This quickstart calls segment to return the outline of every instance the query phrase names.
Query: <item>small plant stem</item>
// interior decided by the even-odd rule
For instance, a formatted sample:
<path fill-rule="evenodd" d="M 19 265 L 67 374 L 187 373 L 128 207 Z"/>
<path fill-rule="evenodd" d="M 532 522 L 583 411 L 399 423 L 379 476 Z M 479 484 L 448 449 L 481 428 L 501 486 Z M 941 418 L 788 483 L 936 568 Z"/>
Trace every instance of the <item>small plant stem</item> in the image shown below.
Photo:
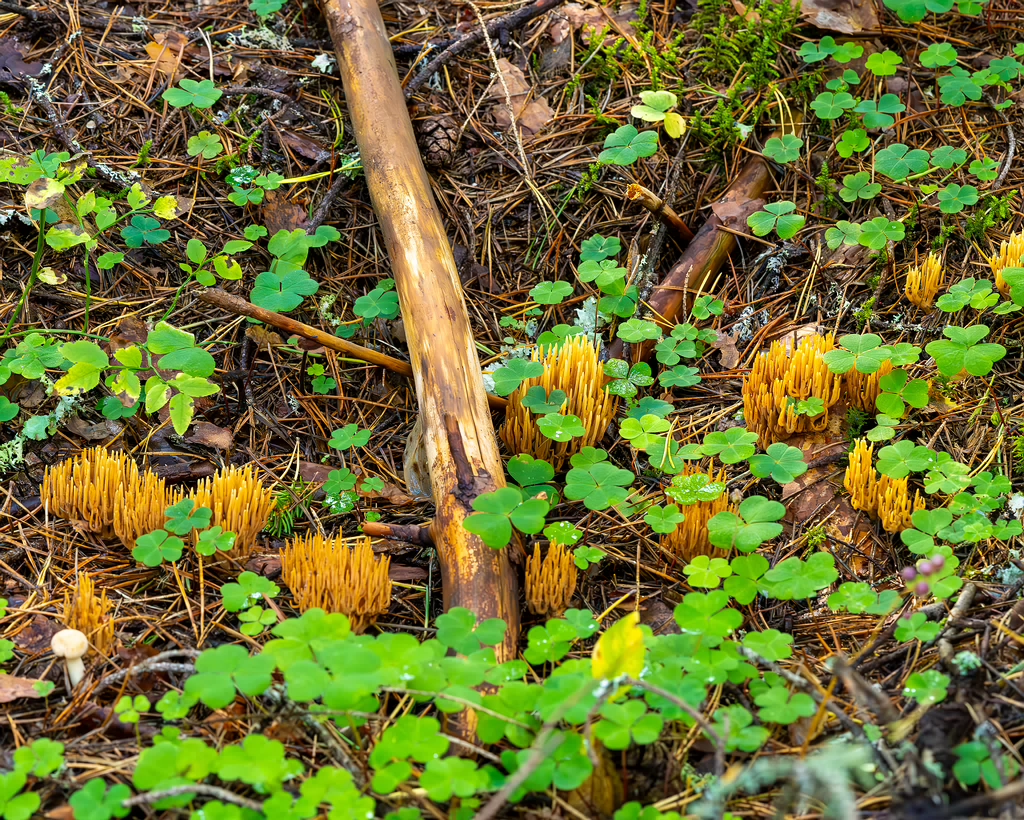
<path fill-rule="evenodd" d="M 10 337 L 13 326 L 17 321 L 27 301 L 32 288 L 36 280 L 45 249 L 44 223 L 45 219 L 45 211 L 39 223 L 39 234 L 37 240 L 37 247 L 33 259 L 29 279 L 15 308 L 12 313 L 0 342 L 1 345 Z"/>
<path fill-rule="evenodd" d="M 515 791 L 562 744 L 562 738 L 556 738 L 557 743 L 551 742 L 561 718 L 585 696 L 590 693 L 590 689 L 584 686 L 563 703 L 548 720 L 532 744 L 529 758 L 506 782 L 502 788 L 490 799 L 476 815 L 474 820 L 492 820 L 498 814 Z M 600 709 L 607 699 L 615 693 L 617 687 L 609 682 L 603 693 L 588 712 L 587 721 Z"/>
<path fill-rule="evenodd" d="M 185 784 L 161 790 L 144 793 L 123 801 L 122 805 L 127 808 L 153 804 L 165 799 L 192 794 L 199 794 L 244 807 L 256 812 L 262 812 L 263 806 L 261 802 L 242 797 L 227 789 L 203 784 Z"/>

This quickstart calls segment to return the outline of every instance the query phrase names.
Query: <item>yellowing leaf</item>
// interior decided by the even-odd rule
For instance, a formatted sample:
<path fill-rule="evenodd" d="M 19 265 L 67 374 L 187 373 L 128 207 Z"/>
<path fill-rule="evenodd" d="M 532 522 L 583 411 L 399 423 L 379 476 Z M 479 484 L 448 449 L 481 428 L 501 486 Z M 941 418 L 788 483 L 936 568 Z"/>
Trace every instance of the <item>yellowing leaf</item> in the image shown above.
<path fill-rule="evenodd" d="M 603 633 L 594 648 L 592 659 L 592 668 L 593 676 L 598 679 L 611 680 L 624 676 L 639 677 L 644 667 L 645 661 L 643 633 L 639 626 L 639 613 L 635 611 L 625 616 Z"/>
<path fill-rule="evenodd" d="M 60 285 L 66 283 L 67 277 L 62 273 L 57 272 L 51 267 L 47 266 L 40 269 L 37 274 L 38 280 L 46 284 L 53 285 Z"/>
<path fill-rule="evenodd" d="M 63 196 L 65 189 L 64 184 L 54 179 L 44 177 L 38 179 L 29 186 L 25 194 L 25 204 L 29 210 L 41 210 L 54 206 Z"/>
<path fill-rule="evenodd" d="M 163 220 L 170 220 L 177 217 L 179 204 L 175 196 L 164 196 L 157 199 L 153 205 L 153 211 L 154 215 Z"/>
<path fill-rule="evenodd" d="M 668 112 L 665 116 L 664 122 L 666 133 L 671 137 L 677 139 L 682 136 L 686 129 L 686 123 L 684 118 L 676 112 Z"/>
<path fill-rule="evenodd" d="M 87 243 L 91 240 L 90 236 L 81 226 L 70 223 L 60 223 L 49 228 L 45 236 L 46 245 L 57 251 L 63 251 L 75 246 Z"/>

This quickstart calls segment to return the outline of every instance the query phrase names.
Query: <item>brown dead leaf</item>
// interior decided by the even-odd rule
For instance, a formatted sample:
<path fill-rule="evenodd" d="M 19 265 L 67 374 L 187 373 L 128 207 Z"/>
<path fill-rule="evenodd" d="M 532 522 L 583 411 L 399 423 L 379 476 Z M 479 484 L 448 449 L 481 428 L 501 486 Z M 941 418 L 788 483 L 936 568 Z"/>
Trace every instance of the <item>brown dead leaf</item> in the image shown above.
<path fill-rule="evenodd" d="M 330 157 L 331 151 L 327 146 L 311 138 L 286 129 L 275 131 L 283 145 L 303 157 L 315 162 L 322 161 Z"/>
<path fill-rule="evenodd" d="M 556 46 L 566 40 L 572 34 L 572 27 L 568 19 L 562 16 L 556 16 L 552 21 L 548 29 L 548 33 L 551 40 Z"/>
<path fill-rule="evenodd" d="M 65 805 L 56 808 L 44 815 L 47 820 L 75 820 L 74 809 L 69 805 Z"/>
<path fill-rule="evenodd" d="M 621 4 L 616 12 L 603 7 L 593 8 L 585 8 L 576 2 L 565 6 L 563 10 L 566 18 L 574 30 L 580 30 L 583 42 L 589 45 L 595 35 L 607 27 L 610 32 L 605 36 L 604 45 L 610 45 L 620 36 L 621 32 L 629 30 L 629 24 L 637 19 L 637 3 L 627 3 Z"/>
<path fill-rule="evenodd" d="M 879 21 L 872 0 L 802 0 L 802 16 L 811 24 L 821 29 L 846 34 L 855 34 L 868 31 L 878 31 Z"/>
<path fill-rule="evenodd" d="M 120 321 L 110 338 L 109 347 L 110 353 L 134 345 L 144 345 L 148 337 L 148 330 L 145 322 L 134 316 L 128 316 Z"/>
<path fill-rule="evenodd" d="M 181 62 L 188 49 L 188 38 L 183 34 L 173 30 L 158 33 L 154 37 L 154 42 L 147 43 L 145 47 L 146 54 L 155 62 L 155 69 L 162 74 L 177 76 L 180 72 Z"/>
<path fill-rule="evenodd" d="M 792 350 L 794 346 L 799 344 L 803 339 L 821 333 L 821 328 L 815 323 L 807 323 L 787 332 L 784 336 L 778 337 L 778 339 L 788 350 Z"/>
<path fill-rule="evenodd" d="M 732 0 L 733 7 L 740 18 L 751 24 L 757 25 L 760 21 L 760 16 L 756 11 L 749 9 L 747 5 L 739 0 Z"/>
<path fill-rule="evenodd" d="M 738 366 L 740 359 L 740 354 L 736 346 L 736 336 L 723 333 L 719 333 L 714 343 L 711 344 L 712 349 L 718 350 L 721 354 L 721 364 L 723 369 L 728 370 L 732 370 Z"/>
<path fill-rule="evenodd" d="M 44 66 L 39 62 L 26 63 L 23 58 L 24 50 L 16 38 L 1 38 L 0 43 L 0 80 L 30 76 L 37 76 Z"/>
<path fill-rule="evenodd" d="M 498 126 L 503 129 L 511 126 L 513 116 L 519 124 L 523 137 L 534 136 L 554 117 L 554 113 L 543 96 L 530 100 L 532 88 L 521 70 L 503 57 L 497 64 L 510 94 L 506 100 L 505 89 L 500 82 L 492 84 L 490 96 L 498 100 L 491 109 L 491 114 Z M 508 105 L 510 99 L 512 108 L 511 117 Z"/>
<path fill-rule="evenodd" d="M 31 623 L 27 628 L 19 632 L 12 640 L 20 650 L 30 654 L 38 654 L 49 649 L 51 640 L 54 634 L 64 628 L 62 625 L 38 614 L 33 616 Z"/>
<path fill-rule="evenodd" d="M 0 678 L 0 703 L 9 703 L 19 699 L 28 698 L 37 699 L 42 696 L 33 688 L 42 681 L 35 679 L 24 678 L 3 674 Z"/>
<path fill-rule="evenodd" d="M 67 430 L 78 436 L 90 441 L 96 441 L 111 438 L 121 432 L 124 425 L 115 421 L 107 420 L 95 423 L 90 423 L 77 416 L 73 416 L 66 421 Z"/>
<path fill-rule="evenodd" d="M 514 109 L 516 106 L 517 98 L 526 96 L 530 91 L 531 87 L 521 69 L 514 65 L 507 58 L 502 58 L 497 61 L 497 66 L 503 78 L 509 94 L 512 98 Z M 491 85 L 489 96 L 503 101 L 505 95 L 505 89 L 499 81 Z"/>
<path fill-rule="evenodd" d="M 230 430 L 208 422 L 199 421 L 193 424 L 185 438 L 187 442 L 228 452 L 233 446 L 233 434 Z"/>
<path fill-rule="evenodd" d="M 360 496 L 371 499 L 378 498 L 383 499 L 393 505 L 398 506 L 402 506 L 414 503 L 416 499 L 407 494 L 394 484 L 386 483 L 383 490 L 379 492 L 364 489 L 364 485 L 363 480 L 359 480 L 356 490 Z"/>
<path fill-rule="evenodd" d="M 331 468 L 325 465 L 306 461 L 299 461 L 299 474 L 302 480 L 307 483 L 315 483 L 320 484 L 324 483 L 328 480 Z"/>
<path fill-rule="evenodd" d="M 396 564 L 392 561 L 389 567 L 389 577 L 391 581 L 406 582 L 406 583 L 426 580 L 429 576 L 428 572 L 424 568 L 415 566 L 408 566 Z"/>
<path fill-rule="evenodd" d="M 283 340 L 281 336 L 275 332 L 266 330 L 265 328 L 258 326 L 250 326 L 245 331 L 245 335 L 257 345 L 259 349 L 268 349 L 281 346 L 283 344 Z"/>
<path fill-rule="evenodd" d="M 568 793 L 568 803 L 583 816 L 603 818 L 610 818 L 624 801 L 624 787 L 620 773 L 611 755 L 599 742 L 594 741 L 591 753 L 597 757 L 597 764 L 592 775 L 581 787 Z"/>
<path fill-rule="evenodd" d="M 308 223 L 307 211 L 303 206 L 293 201 L 289 200 L 288 195 L 281 191 L 268 191 L 265 196 L 263 211 L 265 223 L 270 236 L 281 230 L 291 231 L 297 229 L 305 229 Z"/>
<path fill-rule="evenodd" d="M 524 137 L 536 136 L 554 117 L 555 113 L 549 105 L 545 97 L 540 97 L 526 105 L 518 119 L 521 130 Z"/>
<path fill-rule="evenodd" d="M 281 560 L 279 556 L 273 555 L 260 555 L 252 559 L 246 564 L 245 569 L 273 580 L 278 578 L 281 573 Z"/>

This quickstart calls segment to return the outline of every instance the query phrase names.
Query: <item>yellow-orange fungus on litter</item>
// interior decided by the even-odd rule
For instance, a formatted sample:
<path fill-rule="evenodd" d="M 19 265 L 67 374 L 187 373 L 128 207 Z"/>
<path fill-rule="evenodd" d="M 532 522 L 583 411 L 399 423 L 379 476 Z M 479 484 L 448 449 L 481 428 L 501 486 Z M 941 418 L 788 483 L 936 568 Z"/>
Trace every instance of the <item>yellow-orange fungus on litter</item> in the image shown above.
<path fill-rule="evenodd" d="M 919 492 L 915 492 L 914 500 L 910 501 L 907 478 L 895 479 L 877 473 L 872 462 L 874 447 L 861 438 L 856 443 L 849 456 L 849 462 L 844 479 L 844 487 L 849 492 L 852 506 L 879 520 L 888 533 L 898 533 L 912 526 L 911 516 L 914 511 L 925 509 L 925 503 Z"/>
<path fill-rule="evenodd" d="M 568 607 L 576 588 L 578 573 L 572 554 L 561 544 L 552 544 L 542 560 L 539 546 L 535 544 L 533 553 L 527 560 L 525 578 L 526 599 L 529 610 L 534 614 L 546 617 L 560 617 Z"/>
<path fill-rule="evenodd" d="M 874 414 L 878 412 L 875 402 L 881 391 L 880 386 L 880 379 L 892 372 L 893 366 L 889 360 L 884 361 L 877 372 L 870 374 L 863 374 L 853 368 L 843 375 L 843 383 L 847 398 L 853 406 L 869 413 Z"/>
<path fill-rule="evenodd" d="M 1001 273 L 1007 268 L 1024 267 L 1024 232 L 1019 232 L 1012 235 L 1001 243 L 998 253 L 989 258 L 988 262 L 993 273 L 996 286 L 1002 296 L 1009 298 L 1011 289 Z"/>
<path fill-rule="evenodd" d="M 211 526 L 220 526 L 226 532 L 233 532 L 236 537 L 234 547 L 228 555 L 233 558 L 239 559 L 247 557 L 255 547 L 258 535 L 265 528 L 276 502 L 272 490 L 264 485 L 252 467 L 229 467 L 200 482 L 192 496 L 197 508 L 206 507 L 212 510 Z"/>
<path fill-rule="evenodd" d="M 138 481 L 139 470 L 124 452 L 111 453 L 101 446 L 84 450 L 72 458 L 46 469 L 41 486 L 41 498 L 52 515 L 76 522 L 83 529 L 105 539 L 114 536 L 115 506 L 118 489 L 132 486 Z"/>
<path fill-rule="evenodd" d="M 736 506 L 729 501 L 728 494 L 724 492 L 713 501 L 701 501 L 691 505 L 685 505 L 680 508 L 685 517 L 672 533 L 662 536 L 662 546 L 684 563 L 688 563 L 698 556 L 716 557 L 726 555 L 727 551 L 722 550 L 709 543 L 707 522 L 720 512 L 738 512 Z M 712 468 L 705 473 L 711 481 L 724 484 L 726 480 L 724 468 L 717 475 Z M 698 467 L 688 464 L 683 470 L 682 475 L 694 475 L 704 472 Z M 676 503 L 670 499 L 670 503 Z"/>
<path fill-rule="evenodd" d="M 114 649 L 114 623 L 110 615 L 112 607 L 104 591 L 97 597 L 92 577 L 86 573 L 78 573 L 75 587 L 72 593 L 65 592 L 64 611 L 64 622 L 66 627 L 82 632 L 87 638 L 89 642 L 99 654 L 109 657 Z"/>
<path fill-rule="evenodd" d="M 794 348 L 783 341 L 774 341 L 769 349 L 756 357 L 750 372 L 744 380 L 742 391 L 745 419 L 747 428 L 758 433 L 762 446 L 784 440 L 796 433 L 824 430 L 828 423 L 829 409 L 840 399 L 842 383 L 841 377 L 831 372 L 822 357 L 834 347 L 833 336 L 813 334 L 802 339 Z M 825 411 L 813 417 L 797 413 L 797 403 L 812 398 L 821 399 Z"/>
<path fill-rule="evenodd" d="M 136 538 L 163 527 L 166 520 L 165 509 L 174 502 L 164 480 L 147 469 L 137 480 L 118 488 L 115 498 L 114 530 L 117 536 L 128 550 L 134 549 Z"/>
<path fill-rule="evenodd" d="M 392 583 L 389 577 L 390 558 L 386 556 L 375 557 L 369 538 L 324 538 L 319 532 L 290 540 L 281 554 L 282 578 L 301 612 L 318 607 L 330 613 L 344 613 L 350 620 L 354 632 L 361 633 L 381 615 L 387 612 L 391 600 Z"/>
<path fill-rule="evenodd" d="M 923 263 L 908 270 L 906 276 L 904 292 L 908 300 L 922 310 L 930 310 L 934 304 L 936 296 L 943 285 L 945 280 L 944 271 L 939 256 L 933 253 L 927 257 Z"/>
<path fill-rule="evenodd" d="M 535 348 L 531 360 L 543 363 L 544 372 L 541 376 L 524 381 L 511 395 L 504 422 L 499 431 L 499 436 L 513 454 L 525 453 L 547 461 L 559 471 L 572 455 L 579 452 L 584 446 L 595 446 L 603 437 L 617 410 L 619 398 L 603 388 L 606 381 L 598 349 L 587 336 L 572 336 L 556 347 Z M 586 431 L 584 436 L 564 442 L 556 442 L 544 436 L 537 425 L 537 416 L 521 402 L 531 388 L 540 385 L 549 398 L 554 390 L 562 390 L 567 396 L 560 413 L 579 417 Z"/>

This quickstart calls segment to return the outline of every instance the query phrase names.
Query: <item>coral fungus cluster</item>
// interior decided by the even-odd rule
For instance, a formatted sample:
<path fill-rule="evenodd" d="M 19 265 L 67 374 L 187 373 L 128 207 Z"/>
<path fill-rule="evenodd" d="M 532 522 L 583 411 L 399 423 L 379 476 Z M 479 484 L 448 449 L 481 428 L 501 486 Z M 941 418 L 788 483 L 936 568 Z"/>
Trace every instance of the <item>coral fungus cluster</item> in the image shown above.
<path fill-rule="evenodd" d="M 531 360 L 543 362 L 544 375 L 523 382 L 511 395 L 505 421 L 499 432 L 500 437 L 512 453 L 526 453 L 549 462 L 559 471 L 571 456 L 586 446 L 594 446 L 602 439 L 617 410 L 618 398 L 604 389 L 605 378 L 598 349 L 588 337 L 574 335 L 555 348 L 536 348 Z M 530 388 L 540 385 L 549 397 L 554 390 L 563 390 L 567 398 L 561 413 L 578 416 L 586 430 L 585 435 L 565 442 L 556 442 L 544 436 L 537 425 L 533 412 L 522 403 Z"/>
<path fill-rule="evenodd" d="M 1024 267 L 1024 232 L 1019 232 L 1011 235 L 1008 239 L 1001 242 L 998 253 L 989 258 L 989 264 L 994 276 L 996 287 L 1004 297 L 1009 298 L 1010 294 L 1010 288 L 1002 274 L 1004 269 L 1014 267 Z"/>
<path fill-rule="evenodd" d="M 235 544 L 229 556 L 241 559 L 251 553 L 256 544 L 259 533 L 265 528 L 276 503 L 273 491 L 262 483 L 252 467 L 237 468 L 229 467 L 200 482 L 192 495 L 197 507 L 206 507 L 212 511 L 211 524 L 236 535 Z"/>
<path fill-rule="evenodd" d="M 527 606 L 533 614 L 548 617 L 560 617 L 568 607 L 576 588 L 578 573 L 572 554 L 562 544 L 552 544 L 542 560 L 539 546 L 535 545 L 533 554 L 527 559 L 525 577 L 525 589 Z"/>
<path fill-rule="evenodd" d="M 873 414 L 877 412 L 876 401 L 881 391 L 880 380 L 894 369 L 891 362 L 886 360 L 875 373 L 867 374 L 861 373 L 853 367 L 843 375 L 843 383 L 846 397 L 852 405 L 866 412 Z"/>
<path fill-rule="evenodd" d="M 823 355 L 834 348 L 834 337 L 815 334 L 806 337 L 793 347 L 782 341 L 774 341 L 768 351 L 758 354 L 743 385 L 744 416 L 748 429 L 757 432 L 763 445 L 783 440 L 796 433 L 824 430 L 828 423 L 829 409 L 841 398 L 842 378 L 831 372 L 823 359 Z M 821 399 L 824 411 L 813 416 L 798 412 L 799 403 L 812 398 Z"/>
<path fill-rule="evenodd" d="M 97 596 L 91 575 L 79 572 L 73 593 L 65 593 L 64 612 L 64 620 L 66 627 L 82 632 L 100 655 L 109 656 L 114 648 L 114 623 L 110 615 L 112 607 L 104 590 Z"/>
<path fill-rule="evenodd" d="M 849 493 L 853 508 L 866 512 L 879 520 L 888 533 L 897 533 L 912 526 L 911 516 L 914 511 L 924 509 L 925 503 L 919 492 L 915 492 L 913 503 L 908 495 L 908 478 L 894 479 L 884 475 L 879 476 L 873 465 L 874 446 L 860 438 L 849 456 L 849 464 L 845 473 L 844 486 Z"/>
<path fill-rule="evenodd" d="M 125 453 L 112 453 L 101 447 L 83 450 L 77 455 L 45 471 L 40 495 L 51 513 L 59 517 L 78 522 L 79 526 L 103 539 L 118 538 L 130 551 L 140 536 L 163 527 L 166 520 L 165 509 L 186 497 L 193 498 L 197 507 L 208 507 L 213 512 L 211 524 L 236 534 L 235 545 L 229 556 L 242 559 L 254 549 L 258 535 L 266 525 L 275 502 L 272 490 L 263 484 L 251 467 L 228 467 L 201 482 L 192 494 L 168 488 L 164 480 L 150 470 L 140 471 Z"/>
<path fill-rule="evenodd" d="M 374 557 L 369 537 L 351 539 L 326 538 L 317 532 L 289 541 L 281 555 L 282 579 L 291 591 L 299 610 L 319 608 L 332 613 L 344 613 L 350 620 L 354 632 L 361 633 L 380 615 L 386 613 L 390 604 L 392 585 L 389 576 L 390 558 L 386 556 Z"/>
<path fill-rule="evenodd" d="M 906 275 L 904 292 L 908 300 L 922 310 L 930 310 L 935 303 L 935 299 L 945 280 L 944 271 L 940 258 L 933 253 L 928 255 L 924 262 L 911 268 Z"/>
<path fill-rule="evenodd" d="M 115 533 L 114 526 L 117 494 L 138 485 L 139 470 L 126 453 L 112 453 L 101 447 L 82 450 L 78 455 L 59 464 L 46 469 L 42 482 L 41 497 L 49 512 L 58 517 L 76 522 L 82 529 L 104 539 L 111 538 Z"/>
<path fill-rule="evenodd" d="M 662 537 L 662 546 L 687 564 L 700 555 L 711 557 L 724 555 L 725 551 L 721 550 L 710 543 L 708 532 L 708 521 L 721 512 L 738 513 L 736 506 L 730 502 L 725 491 L 712 501 L 701 501 L 681 507 L 685 518 L 674 531 Z M 716 474 L 712 468 L 705 473 L 712 482 L 724 484 L 726 480 L 725 469 Z M 686 476 L 704 473 L 699 467 L 687 465 L 681 474 Z"/>

